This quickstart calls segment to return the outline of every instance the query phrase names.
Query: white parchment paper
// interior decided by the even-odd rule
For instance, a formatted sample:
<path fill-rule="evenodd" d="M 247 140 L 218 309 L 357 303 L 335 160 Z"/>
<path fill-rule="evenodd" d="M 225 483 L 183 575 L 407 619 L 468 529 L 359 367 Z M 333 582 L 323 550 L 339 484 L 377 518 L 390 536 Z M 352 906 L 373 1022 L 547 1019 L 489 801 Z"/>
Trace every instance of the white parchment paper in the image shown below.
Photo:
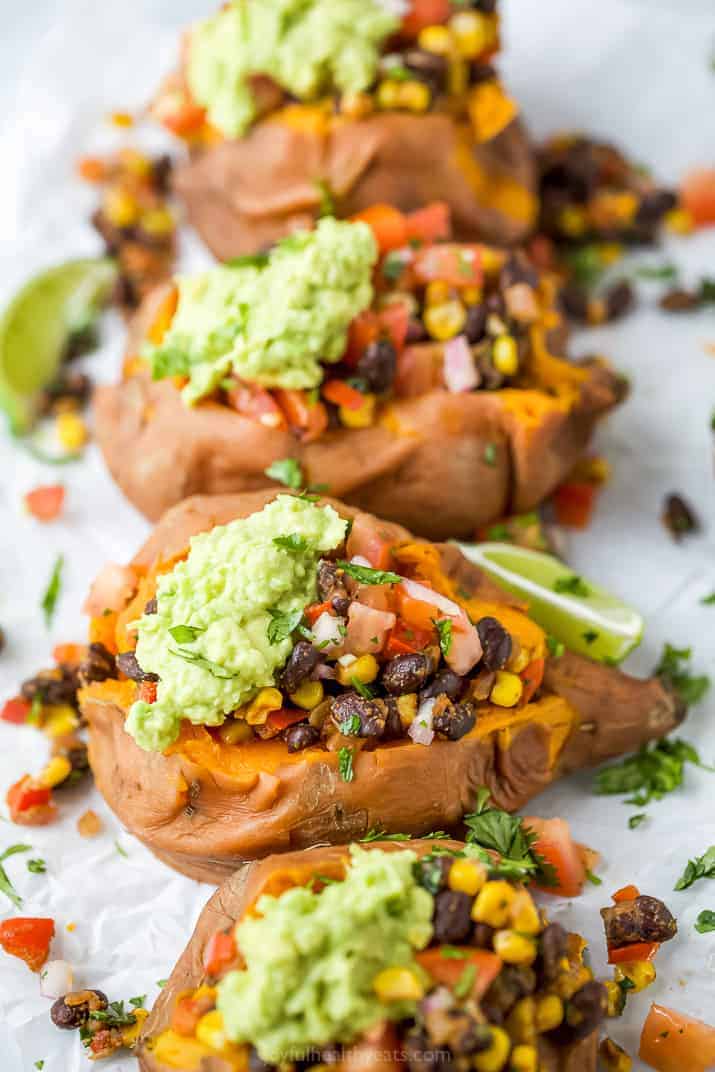
<path fill-rule="evenodd" d="M 699 604 L 715 587 L 711 413 L 715 405 L 715 357 L 704 348 L 715 341 L 714 311 L 669 318 L 655 308 L 656 290 L 645 288 L 640 311 L 617 326 L 584 333 L 576 342 L 577 351 L 606 353 L 633 380 L 633 395 L 601 432 L 598 447 L 615 468 L 591 530 L 572 539 L 570 559 L 577 570 L 620 593 L 647 617 L 646 638 L 628 665 L 643 675 L 652 669 L 664 641 L 693 646 L 696 669 L 715 675 L 715 608 Z M 0 69 L 0 100 L 4 101 L 0 179 L 0 304 L 29 274 L 46 265 L 99 249 L 86 222 L 93 195 L 74 180 L 71 166 L 79 153 L 115 144 L 120 136 L 101 124 L 106 112 L 141 105 L 175 56 L 178 27 L 215 7 L 207 0 L 124 0 L 119 6 L 79 0 L 36 0 L 30 7 L 3 0 L 5 71 L 24 71 L 10 83 Z M 505 76 L 537 134 L 576 126 L 622 142 L 669 181 L 697 162 L 715 164 L 715 76 L 709 66 L 715 31 L 711 0 L 675 4 L 616 0 L 505 0 Z M 173 874 L 123 831 L 97 794 L 76 789 L 57 825 L 33 830 L 0 822 L 0 850 L 20 840 L 32 844 L 34 852 L 9 859 L 7 869 L 24 899 L 23 914 L 54 916 L 58 931 L 52 953 L 75 965 L 77 984 L 102 988 L 113 1000 L 146 993 L 150 1004 L 181 950 L 210 889 Z M 54 642 L 83 639 L 85 627 L 79 609 L 89 580 L 105 560 L 127 560 L 149 529 L 111 483 L 94 446 L 80 465 L 50 471 L 24 454 L 2 434 L 0 440 L 0 618 L 9 642 L 0 659 L 0 699 L 15 693 L 19 681 L 47 662 Z M 705 881 L 680 894 L 671 889 L 687 859 L 715 843 L 715 775 L 689 769 L 684 790 L 646 808 L 650 818 L 636 832 L 627 829 L 628 810 L 616 799 L 594 797 L 587 774 L 564 781 L 532 804 L 534 814 L 568 816 L 577 837 L 603 852 L 602 883 L 575 902 L 551 901 L 551 913 L 590 937 L 595 967 L 605 969 L 599 907 L 626 881 L 665 898 L 679 918 L 680 935 L 658 954 L 658 983 L 645 995 L 632 997 L 623 1020 L 609 1022 L 608 1031 L 633 1053 L 651 999 L 715 1022 L 715 934 L 698 935 L 692 926 L 700 910 L 715 907 L 715 883 Z M 0 1067 L 3 1072 L 28 1072 L 42 1059 L 45 1072 L 73 1072 L 88 1067 L 77 1036 L 53 1029 L 36 978 L 17 960 L 0 954 Z M 46 742 L 33 731 L 0 724 L 0 792 L 46 759 Z M 715 230 L 687 240 L 669 239 L 662 254 L 643 255 L 650 263 L 672 258 L 687 279 L 715 273 Z M 704 534 L 676 547 L 658 521 L 662 497 L 677 489 L 696 505 L 704 523 Z M 22 513 L 20 496 L 35 485 L 65 481 L 69 502 L 63 519 L 43 528 Z M 682 731 L 709 763 L 715 761 L 715 694 L 695 711 Z M 116 319 L 107 324 L 106 345 L 88 364 L 96 380 L 110 381 L 118 374 L 123 328 Z M 57 553 L 66 554 L 65 581 L 55 621 L 47 632 L 38 607 Z M 93 841 L 79 838 L 75 820 L 90 805 L 103 817 L 106 831 Z M 47 874 L 29 874 L 25 862 L 30 854 L 47 860 Z M 135 1068 L 132 1057 L 103 1062 L 106 1072 Z M 194 264 L 206 257 L 195 242 L 186 244 L 186 259 Z M 1 896 L 0 914 L 14 914 Z"/>

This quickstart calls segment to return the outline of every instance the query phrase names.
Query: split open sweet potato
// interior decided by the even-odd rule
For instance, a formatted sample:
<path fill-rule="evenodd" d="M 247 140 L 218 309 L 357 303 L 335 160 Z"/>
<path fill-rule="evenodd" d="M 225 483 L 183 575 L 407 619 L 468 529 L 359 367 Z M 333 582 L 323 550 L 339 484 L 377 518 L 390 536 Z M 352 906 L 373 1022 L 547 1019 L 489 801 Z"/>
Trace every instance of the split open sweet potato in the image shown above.
<path fill-rule="evenodd" d="M 289 754 L 282 737 L 227 746 L 202 727 L 191 727 L 167 753 L 144 752 L 124 730 L 124 719 L 138 692 L 133 681 L 110 680 L 88 686 L 81 694 L 81 706 L 90 728 L 90 759 L 97 785 L 124 825 L 170 865 L 192 877 L 218 882 L 244 861 L 322 842 L 348 842 L 375 827 L 417 835 L 455 826 L 473 804 L 478 787 L 487 786 L 496 804 L 514 811 L 559 776 L 630 750 L 673 729 L 684 717 L 683 704 L 658 680 L 638 681 L 612 668 L 567 652 L 559 658 L 547 657 L 541 685 L 518 706 L 506 708 L 483 703 L 473 728 L 458 740 L 435 739 L 428 747 L 405 738 L 381 742 L 355 753 L 353 781 L 342 780 L 337 753 L 320 746 Z M 123 611 L 94 619 L 91 636 L 115 652 L 125 650 L 131 642 L 127 629 L 151 596 L 157 569 L 184 553 L 193 535 L 262 509 L 274 493 L 263 491 L 229 496 L 192 498 L 169 512 L 132 563 L 136 595 L 129 584 Z M 545 650 L 542 631 L 452 545 L 440 547 L 410 543 L 409 533 L 393 525 L 390 538 L 418 549 L 416 556 L 440 563 L 432 582 L 476 617 L 500 614 L 514 635 Z M 340 503 L 332 503 L 344 518 L 354 519 L 353 529 L 384 531 L 384 524 Z"/>

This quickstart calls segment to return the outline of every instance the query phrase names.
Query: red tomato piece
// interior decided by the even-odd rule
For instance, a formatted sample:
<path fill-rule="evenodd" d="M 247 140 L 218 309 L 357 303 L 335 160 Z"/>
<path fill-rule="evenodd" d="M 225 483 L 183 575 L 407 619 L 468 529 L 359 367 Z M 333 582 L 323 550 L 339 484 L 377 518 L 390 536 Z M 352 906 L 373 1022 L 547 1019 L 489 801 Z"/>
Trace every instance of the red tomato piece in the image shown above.
<path fill-rule="evenodd" d="M 61 485 L 46 485 L 35 488 L 25 494 L 24 501 L 27 510 L 37 521 L 48 522 L 55 520 L 61 513 L 65 497 L 65 488 Z"/>
<path fill-rule="evenodd" d="M 333 379 L 327 381 L 322 385 L 321 392 L 324 398 L 335 405 L 353 411 L 360 410 L 365 403 L 365 396 L 358 390 L 342 380 Z"/>
<path fill-rule="evenodd" d="M 378 339 L 380 334 L 380 325 L 377 314 L 374 310 L 365 310 L 350 323 L 348 334 L 348 345 L 343 361 L 351 367 L 355 366 L 367 347 Z"/>
<path fill-rule="evenodd" d="M 450 206 L 445 202 L 433 202 L 418 210 L 412 212 L 407 215 L 407 236 L 408 240 L 416 239 L 425 242 L 444 241 L 451 236 L 451 225 Z"/>
<path fill-rule="evenodd" d="M 482 257 L 481 247 L 477 245 L 447 243 L 431 246 L 417 252 L 414 263 L 415 275 L 419 283 L 428 283 L 434 280 L 439 280 L 457 288 L 470 286 L 481 286 L 483 280 Z"/>
<path fill-rule="evenodd" d="M 26 722 L 31 710 L 31 703 L 20 696 L 7 700 L 0 711 L 0 720 L 11 723 L 20 725 Z"/>
<path fill-rule="evenodd" d="M 227 390 L 227 401 L 237 412 L 270 428 L 283 429 L 287 427 L 287 420 L 281 407 L 270 392 L 258 386 L 239 383 L 235 387 Z"/>
<path fill-rule="evenodd" d="M 658 1072 L 704 1072 L 715 1067 L 715 1027 L 664 1006 L 653 1004 L 642 1029 L 639 1052 L 641 1059 Z"/>
<path fill-rule="evenodd" d="M 697 169 L 686 176 L 681 186 L 681 202 L 683 206 L 690 214 L 696 226 L 706 226 L 715 224 L 715 168 L 708 169 Z"/>
<path fill-rule="evenodd" d="M 525 817 L 524 826 L 530 828 L 536 835 L 534 849 L 549 864 L 554 868 L 557 876 L 557 884 L 553 887 L 544 887 L 548 893 L 568 897 L 578 896 L 582 892 L 586 877 L 585 866 L 577 845 L 572 838 L 568 822 L 558 818 L 548 820 L 534 817 Z"/>
<path fill-rule="evenodd" d="M 390 340 L 398 354 L 404 349 L 409 325 L 409 311 L 407 305 L 404 301 L 394 301 L 387 304 L 378 314 L 380 332 Z"/>
<path fill-rule="evenodd" d="M 157 683 L 153 681 L 147 681 L 145 680 L 140 683 L 138 690 L 138 699 L 149 704 L 156 702 L 157 696 Z"/>
<path fill-rule="evenodd" d="M 312 604 L 305 609 L 304 614 L 310 625 L 312 627 L 321 616 L 324 613 L 332 613 L 333 609 L 330 600 L 322 603 L 316 603 Z"/>
<path fill-rule="evenodd" d="M 415 37 L 426 26 L 445 23 L 451 14 L 451 0 L 411 0 L 409 11 L 403 18 L 402 31 L 406 36 Z"/>
<path fill-rule="evenodd" d="M 484 994 L 501 970 L 502 962 L 497 955 L 489 951 L 470 947 L 458 947 L 463 956 L 458 957 L 454 955 L 445 956 L 441 947 L 433 947 L 416 954 L 416 959 L 423 969 L 437 982 L 452 988 L 464 977 L 464 973 L 470 966 L 476 969 L 471 996 L 478 999 Z"/>
<path fill-rule="evenodd" d="M 383 203 L 373 205 L 352 217 L 353 221 L 361 221 L 367 223 L 372 230 L 381 253 L 389 252 L 403 247 L 407 241 L 407 221 L 405 215 L 398 209 L 392 205 Z"/>
<path fill-rule="evenodd" d="M 401 654 L 409 654 L 421 651 L 434 641 L 434 628 L 430 632 L 410 626 L 399 618 L 397 623 L 388 636 L 384 650 L 384 655 L 388 659 Z"/>
<path fill-rule="evenodd" d="M 52 800 L 51 789 L 35 785 L 30 775 L 25 775 L 8 789 L 6 796 L 6 802 L 10 811 L 10 817 L 12 822 L 22 825 L 45 825 L 53 820 L 56 816 L 57 810 Z"/>
<path fill-rule="evenodd" d="M 161 115 L 161 122 L 174 134 L 180 137 L 195 133 L 203 126 L 206 120 L 206 113 L 203 108 L 190 102 L 186 102 L 171 113 Z"/>
<path fill-rule="evenodd" d="M 56 645 L 53 650 L 53 658 L 56 664 L 78 665 L 86 656 L 88 648 L 84 645 L 68 643 L 64 644 Z"/>
<path fill-rule="evenodd" d="M 395 534 L 388 529 L 377 528 L 374 521 L 361 514 L 356 517 L 350 532 L 347 543 L 347 557 L 359 556 L 365 558 L 373 568 L 380 570 L 391 570 L 394 566 L 392 552 L 396 542 Z"/>
<path fill-rule="evenodd" d="M 278 711 L 272 712 L 267 717 L 266 724 L 269 729 L 280 732 L 297 723 L 307 718 L 307 712 L 304 710 L 284 708 Z"/>
<path fill-rule="evenodd" d="M 583 482 L 572 482 L 563 484 L 555 490 L 553 501 L 557 523 L 564 526 L 577 529 L 586 529 L 591 521 L 596 500 L 597 488 L 595 484 Z"/>
<path fill-rule="evenodd" d="M 540 658 L 531 661 L 520 676 L 523 683 L 523 691 L 521 701 L 524 705 L 530 702 L 530 701 L 542 683 L 545 669 L 545 658 Z"/>
<path fill-rule="evenodd" d="M 443 616 L 436 605 L 411 597 L 401 586 L 396 589 L 398 612 L 405 625 L 411 628 L 415 628 L 419 631 L 424 631 L 430 638 L 435 629 L 434 620 Z"/>
<path fill-rule="evenodd" d="M 613 948 L 609 947 L 608 952 L 608 962 L 611 964 L 618 964 L 651 961 L 654 959 L 660 947 L 660 943 L 656 942 L 642 942 L 638 943 L 632 943 L 623 947 Z"/>
<path fill-rule="evenodd" d="M 50 945 L 55 933 L 54 919 L 45 918 L 16 917 L 0 922 L 0 945 L 6 953 L 22 959 L 34 973 L 39 971 L 48 958 Z"/>
<path fill-rule="evenodd" d="M 203 962 L 206 975 L 216 976 L 220 975 L 233 964 L 237 957 L 237 949 L 232 932 L 217 932 L 210 937 L 205 948 Z"/>
<path fill-rule="evenodd" d="M 634 885 L 628 885 L 616 891 L 612 896 L 612 900 L 617 904 L 627 901 L 635 900 L 640 894 L 639 888 Z"/>

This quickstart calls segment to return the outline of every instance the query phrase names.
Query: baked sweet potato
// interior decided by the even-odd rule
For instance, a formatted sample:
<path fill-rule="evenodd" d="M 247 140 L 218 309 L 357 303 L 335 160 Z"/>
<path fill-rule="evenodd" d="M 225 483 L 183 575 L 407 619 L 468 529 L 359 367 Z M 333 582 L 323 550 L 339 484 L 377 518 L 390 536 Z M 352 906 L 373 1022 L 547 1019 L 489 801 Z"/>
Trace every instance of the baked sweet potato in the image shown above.
<path fill-rule="evenodd" d="M 282 736 L 227 745 L 214 731 L 188 725 L 167 753 L 143 751 L 124 730 L 125 717 L 138 692 L 135 682 L 110 680 L 90 685 L 80 693 L 81 709 L 90 726 L 90 761 L 98 787 L 125 826 L 171 866 L 193 877 L 218 882 L 244 861 L 325 841 L 342 842 L 361 837 L 372 827 L 418 835 L 454 826 L 473 803 L 478 787 L 487 785 L 497 805 L 514 811 L 557 777 L 627 751 L 669 731 L 685 717 L 682 703 L 658 680 L 641 681 L 571 653 L 553 659 L 547 655 L 544 635 L 513 601 L 461 555 L 454 545 L 437 546 L 411 541 L 408 532 L 333 502 L 342 516 L 353 521 L 346 554 L 369 546 L 372 536 L 415 576 L 467 609 L 474 622 L 490 615 L 513 635 L 510 662 L 522 676 L 522 701 L 506 708 L 481 699 L 470 707 L 472 728 L 457 739 L 436 738 L 427 747 L 408 738 L 373 740 L 355 751 L 352 781 L 342 778 L 336 742 L 289 753 Z M 185 554 L 191 536 L 261 510 L 274 494 L 265 491 L 229 496 L 192 498 L 169 512 L 132 563 L 137 593 L 93 620 L 91 638 L 118 652 L 136 643 L 126 626 L 137 618 L 156 589 L 156 574 Z M 420 643 L 396 649 L 416 651 Z"/>
<path fill-rule="evenodd" d="M 341 880 L 349 859 L 347 847 L 323 847 L 269 858 L 246 866 L 230 876 L 208 902 L 186 947 L 144 1025 L 136 1050 L 142 1072 L 235 1072 L 246 1065 L 246 1046 L 227 1045 L 217 1052 L 197 1039 L 194 1033 L 199 1014 L 215 1001 L 213 988 L 226 971 L 238 966 L 228 950 L 234 947 L 233 930 L 264 894 L 278 897 L 288 889 L 327 878 Z M 562 984 L 540 960 L 540 972 L 525 985 L 532 988 L 539 977 L 536 1000 L 557 989 L 569 1003 L 580 1004 L 579 994 L 588 995 L 591 1006 L 577 1031 L 553 1028 L 534 1037 L 541 1069 L 545 1072 L 596 1072 L 598 1029 L 603 1016 L 603 989 L 582 962 L 580 937 L 552 927 L 549 943 L 560 942 L 568 958 L 561 962 Z M 338 1059 L 340 1067 L 348 1072 L 381 1068 L 388 1072 L 401 1067 L 421 1067 L 434 1044 L 440 1025 L 426 998 L 423 1010 L 424 1032 L 419 1041 L 420 1055 L 408 1057 L 416 1042 L 407 1022 L 392 1028 L 384 1023 L 369 1031 L 364 1041 L 356 1040 Z M 464 953 L 482 959 L 482 968 L 493 981 L 474 984 L 479 997 L 471 997 L 484 1021 L 504 1025 L 509 1010 L 524 990 L 510 992 L 500 984 L 500 963 L 489 950 L 465 946 Z M 437 853 L 461 853 L 465 847 L 457 841 L 373 842 L 361 848 L 391 852 L 410 849 L 421 861 Z M 453 981 L 443 978 L 440 1003 L 450 1002 L 449 993 L 466 968 L 453 942 L 441 965 L 451 965 Z M 228 956 L 220 964 L 210 948 L 220 934 Z M 436 937 L 422 956 L 425 967 L 440 953 Z M 475 1015 L 474 1004 L 453 1008 L 454 1018 Z M 449 1045 L 442 1036 L 438 1058 L 444 1060 Z M 449 864 L 438 884 L 446 889 Z"/>

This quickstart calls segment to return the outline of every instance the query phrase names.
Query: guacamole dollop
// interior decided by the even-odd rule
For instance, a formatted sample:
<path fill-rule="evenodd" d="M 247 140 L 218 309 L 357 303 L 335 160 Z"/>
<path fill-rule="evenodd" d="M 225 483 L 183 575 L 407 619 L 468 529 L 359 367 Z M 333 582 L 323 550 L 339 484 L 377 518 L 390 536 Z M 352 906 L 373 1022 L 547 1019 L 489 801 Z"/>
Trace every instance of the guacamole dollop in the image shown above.
<path fill-rule="evenodd" d="M 204 107 L 211 124 L 227 137 L 242 136 L 256 117 L 256 107 L 250 84 L 251 74 L 267 74 L 288 92 L 302 100 L 309 100 L 333 91 L 355 92 L 367 88 L 375 78 L 381 44 L 399 25 L 399 20 L 375 0 L 233 0 L 221 12 L 197 24 L 192 33 L 187 68 L 187 79 L 194 100 Z"/>
<path fill-rule="evenodd" d="M 264 896 L 257 902 L 258 915 L 246 918 L 236 926 L 236 942 L 245 962 L 246 970 L 230 972 L 219 984 L 217 1001 L 229 1039 L 253 1043 L 262 1059 L 275 1064 L 284 1058 L 295 1058 L 311 1048 L 334 1042 L 350 1042 L 383 1018 L 401 1019 L 415 1012 L 415 1003 L 405 1002 L 383 1005 L 376 997 L 372 980 L 386 967 L 414 966 L 414 952 L 426 947 L 432 935 L 433 897 L 416 882 L 412 868 L 417 856 L 412 850 L 366 850 L 352 845 L 350 864 L 344 881 L 326 885 L 319 894 L 306 887 L 294 887 L 278 897 Z"/>
<path fill-rule="evenodd" d="M 293 647 L 290 631 L 278 639 L 268 626 L 279 615 L 295 615 L 316 598 L 317 565 L 321 555 L 341 545 L 348 527 L 331 506 L 320 506 L 299 497 L 280 495 L 259 512 L 193 537 L 187 558 L 157 580 L 157 613 L 143 616 L 137 623 L 137 660 L 144 671 L 158 674 L 157 700 L 151 704 L 138 700 L 131 707 L 125 727 L 143 749 L 161 752 L 177 739 L 182 718 L 199 725 L 219 726 L 228 714 L 252 698 L 260 687 L 271 686 Z M 279 538 L 288 536 L 296 537 L 288 542 Z"/>
<path fill-rule="evenodd" d="M 374 296 L 370 273 L 377 259 L 377 246 L 371 230 L 364 222 L 345 222 L 325 217 L 312 232 L 298 232 L 279 243 L 267 257 L 244 258 L 235 266 L 218 266 L 200 275 L 180 277 L 178 306 L 171 325 L 160 346 L 147 349 L 154 378 L 182 373 L 190 378 L 182 393 L 189 405 L 214 390 L 228 373 L 234 371 L 241 379 L 268 387 L 311 389 L 320 385 L 323 375 L 322 362 L 338 362 L 346 349 L 348 324 L 370 305 Z"/>

